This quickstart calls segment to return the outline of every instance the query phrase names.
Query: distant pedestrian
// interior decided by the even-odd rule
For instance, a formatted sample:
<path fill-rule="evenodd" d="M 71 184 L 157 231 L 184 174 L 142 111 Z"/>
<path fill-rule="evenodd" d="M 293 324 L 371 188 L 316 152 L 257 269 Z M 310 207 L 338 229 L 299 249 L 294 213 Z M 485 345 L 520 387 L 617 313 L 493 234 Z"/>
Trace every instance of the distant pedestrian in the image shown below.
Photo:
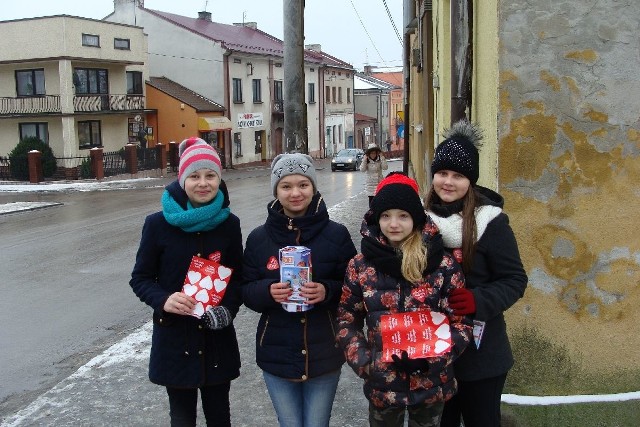
<path fill-rule="evenodd" d="M 144 127 L 140 127 L 138 133 L 137 132 L 137 137 L 140 147 L 141 148 L 145 149 L 147 145 L 147 133 Z"/>
<path fill-rule="evenodd" d="M 445 139 L 436 149 L 431 167 L 432 183 L 426 202 L 428 213 L 441 230 L 445 247 L 453 252 L 463 267 L 466 279 L 466 289 L 456 289 L 448 301 L 456 315 L 471 316 L 479 336 L 453 365 L 459 386 L 458 394 L 445 404 L 441 427 L 459 427 L 463 419 L 465 427 L 492 427 L 501 425 L 500 405 L 502 392 L 508 372 L 514 363 L 503 313 L 524 295 L 528 280 L 520 258 L 518 246 L 507 215 L 503 211 L 504 198 L 490 189 L 477 185 L 479 174 L 479 148 L 482 135 L 481 129 L 467 120 L 457 121 L 444 135 Z"/>
<path fill-rule="evenodd" d="M 338 339 L 349 364 L 358 376 L 364 379 L 364 392 L 369 402 L 369 422 L 372 427 L 402 427 L 408 411 L 409 426 L 438 427 L 444 403 L 457 391 L 451 362 L 460 355 L 470 342 L 472 334 L 470 322 L 462 316 L 454 315 L 447 301 L 451 294 L 464 286 L 464 277 L 459 264 L 443 249 L 442 240 L 437 228 L 424 212 L 416 181 L 394 171 L 380 183 L 370 209 L 365 215 L 361 230 L 362 237 L 362 252 L 352 259 L 347 268 L 339 311 Z M 384 342 L 382 325 L 395 323 L 408 326 L 403 316 L 407 313 L 420 313 L 421 317 L 440 318 L 439 326 L 446 319 L 449 326 L 445 330 L 437 329 L 436 335 L 449 338 L 451 346 L 449 350 L 417 358 L 407 351 L 394 352 L 390 360 L 384 360 L 395 340 Z M 431 325 L 411 331 L 424 338 Z M 416 344 L 414 350 L 424 347 Z"/>
<path fill-rule="evenodd" d="M 391 152 L 392 142 L 391 138 L 387 138 L 387 141 L 386 139 L 385 143 L 387 150 L 387 152 Z"/>
<path fill-rule="evenodd" d="M 231 426 L 229 396 L 231 381 L 239 376 L 240 361 L 238 343 L 232 321 L 241 306 L 240 280 L 242 275 L 242 238 L 239 219 L 230 211 L 226 186 L 221 179 L 221 163 L 216 151 L 202 139 L 193 137 L 182 142 L 179 147 L 180 158 L 178 179 L 166 187 L 162 197 L 162 211 L 147 216 L 142 231 L 142 235 L 130 284 L 136 295 L 153 309 L 153 332 L 149 368 L 150 382 L 167 387 L 171 426 L 196 426 L 198 388 L 207 425 Z M 192 316 L 197 300 L 181 291 L 193 256 L 209 259 L 233 270 L 230 281 L 220 304 L 211 308 L 200 318 Z"/>
<path fill-rule="evenodd" d="M 345 226 L 330 220 L 326 205 L 318 190 L 313 158 L 303 154 L 282 154 L 275 157 L 271 166 L 271 189 L 275 199 L 267 204 L 267 221 L 252 231 L 247 238 L 244 260 L 243 298 L 246 306 L 261 314 L 256 333 L 256 362 L 263 372 L 264 380 L 281 427 L 328 427 L 333 403 L 345 356 L 335 343 L 336 312 L 340 297 L 347 262 L 357 251 Z M 310 249 L 312 262 L 311 272 L 312 280 L 302 286 L 301 294 L 312 307 L 306 311 L 289 311 L 283 306 L 292 292 L 288 284 L 279 275 L 279 250 L 287 246 L 303 246 Z"/>
<path fill-rule="evenodd" d="M 366 172 L 365 191 L 367 193 L 370 205 L 374 195 L 376 187 L 383 178 L 383 171 L 388 169 L 388 165 L 385 157 L 378 146 L 374 143 L 370 144 L 365 152 L 365 157 L 360 165 L 360 169 L 362 172 Z"/>

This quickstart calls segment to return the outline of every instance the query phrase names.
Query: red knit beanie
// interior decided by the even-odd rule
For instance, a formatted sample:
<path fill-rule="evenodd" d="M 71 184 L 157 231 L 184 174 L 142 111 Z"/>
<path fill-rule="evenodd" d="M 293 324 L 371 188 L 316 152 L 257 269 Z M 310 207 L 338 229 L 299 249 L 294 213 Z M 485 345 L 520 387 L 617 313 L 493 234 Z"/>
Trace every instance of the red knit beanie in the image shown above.
<path fill-rule="evenodd" d="M 374 212 L 369 221 L 378 223 L 381 214 L 385 211 L 391 209 L 398 209 L 403 210 L 409 213 L 413 220 L 415 228 L 421 229 L 426 221 L 426 215 L 419 192 L 419 188 L 416 181 L 399 172 L 392 172 L 378 184 L 375 194 L 371 202 L 370 209 Z"/>

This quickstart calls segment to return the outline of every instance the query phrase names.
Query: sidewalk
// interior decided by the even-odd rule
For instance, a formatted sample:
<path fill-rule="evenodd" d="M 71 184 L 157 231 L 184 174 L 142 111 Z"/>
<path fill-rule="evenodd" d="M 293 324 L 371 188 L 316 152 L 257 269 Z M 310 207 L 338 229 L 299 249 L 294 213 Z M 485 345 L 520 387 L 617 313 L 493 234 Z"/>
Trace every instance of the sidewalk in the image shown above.
<path fill-rule="evenodd" d="M 21 411 L 3 420 L 0 427 L 19 426 L 168 426 L 168 400 L 164 388 L 150 383 L 147 376 L 151 323 L 147 323 L 91 360 L 72 375 L 41 396 Z M 276 417 L 263 381 L 261 370 L 255 365 L 255 332 L 259 315 L 243 307 L 234 321 L 240 346 L 242 362 L 241 376 L 232 382 L 231 393 L 231 405 L 232 425 L 252 427 L 277 426 Z M 348 366 L 344 365 L 332 413 L 331 426 L 350 427 L 367 427 L 368 403 L 362 392 L 362 380 L 357 377 Z M 367 203 L 367 197 L 363 192 L 329 209 L 331 219 L 347 225 L 357 249 L 361 246 L 359 229 L 362 217 L 352 212 L 360 212 Z M 229 171 L 225 178 L 234 179 L 260 172 L 252 169 Z M 329 167 L 330 158 L 316 161 L 316 168 Z M 198 426 L 206 425 L 201 410 L 198 415 Z"/>

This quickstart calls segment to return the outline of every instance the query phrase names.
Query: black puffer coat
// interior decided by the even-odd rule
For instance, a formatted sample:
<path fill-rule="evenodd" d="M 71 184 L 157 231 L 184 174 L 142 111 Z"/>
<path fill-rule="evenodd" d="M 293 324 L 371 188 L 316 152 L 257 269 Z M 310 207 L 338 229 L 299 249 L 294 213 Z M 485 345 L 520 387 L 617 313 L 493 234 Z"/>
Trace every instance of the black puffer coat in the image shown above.
<path fill-rule="evenodd" d="M 265 224 L 254 229 L 248 237 L 244 257 L 244 272 L 243 295 L 245 305 L 261 314 L 256 335 L 256 360 L 259 367 L 270 374 L 283 378 L 302 381 L 340 369 L 344 361 L 344 357 L 335 340 L 336 329 L 336 310 L 340 298 L 343 279 L 348 261 L 357 252 L 346 227 L 330 220 L 325 204 L 320 194 L 316 193 L 304 217 L 290 218 L 283 214 L 280 203 L 276 200 L 268 204 L 268 216 Z M 279 268 L 272 263 L 279 258 L 279 249 L 293 245 L 305 246 L 311 249 L 312 267 L 312 280 L 324 285 L 326 289 L 326 300 L 306 312 L 294 313 L 285 311 L 280 304 L 274 301 L 269 292 L 270 284 L 280 282 Z"/>
<path fill-rule="evenodd" d="M 240 284 L 242 273 L 242 238 L 239 218 L 232 214 L 214 230 L 203 232 L 186 232 L 167 223 L 161 211 L 148 216 L 145 221 L 130 284 L 136 295 L 144 302 L 153 308 L 153 332 L 149 368 L 149 377 L 152 382 L 161 385 L 182 388 L 191 388 L 227 382 L 239 376 L 240 360 L 237 340 L 234 325 L 215 331 L 206 329 L 200 320 L 194 317 L 165 313 L 163 307 L 170 294 L 181 290 L 193 255 L 205 258 L 219 251 L 221 255 L 220 263 L 234 270 L 221 304 L 229 309 L 235 317 L 241 304 Z M 175 181 L 166 187 L 175 201 L 185 207 L 188 199 L 186 193 Z M 220 189 L 226 198 L 223 207 L 230 205 L 225 185 L 221 183 Z"/>
<path fill-rule="evenodd" d="M 480 207 L 476 209 L 477 241 L 471 271 L 466 274 L 466 287 L 473 293 L 476 305 L 476 311 L 472 318 L 486 323 L 479 348 L 473 342 L 455 364 L 455 372 L 458 379 L 465 381 L 472 381 L 495 377 L 507 373 L 512 366 L 514 361 L 506 329 L 506 325 L 503 313 L 524 295 L 528 279 L 520 258 L 517 242 L 509 223 L 508 217 L 502 210 L 504 199 L 498 193 L 480 186 L 476 186 L 480 201 Z M 430 214 L 438 225 L 443 236 L 445 247 L 452 250 L 460 247 L 461 240 L 460 203 L 445 205 L 435 203 L 430 208 Z"/>
<path fill-rule="evenodd" d="M 365 379 L 364 394 L 376 407 L 403 406 L 447 401 L 458 391 L 451 362 L 463 352 L 471 340 L 472 330 L 468 318 L 453 315 L 448 305 L 447 297 L 453 288 L 464 286 L 464 278 L 460 266 L 449 253 L 444 252 L 441 238 L 434 223 L 428 218 L 423 230 L 423 241 L 427 243 L 428 264 L 422 280 L 416 283 L 408 282 L 390 259 L 396 256 L 381 234 L 378 225 L 367 226 L 366 217 L 362 225 L 362 253 L 353 258 L 348 265 L 339 311 L 339 325 L 338 340 L 346 354 L 347 362 L 358 375 Z M 443 313 L 448 317 L 451 329 L 452 351 L 441 357 L 429 358 L 430 365 L 427 372 L 414 372 L 408 378 L 394 363 L 382 362 L 382 337 L 380 327 L 380 316 L 410 311 L 435 311 Z M 363 332 L 365 319 L 367 334 Z"/>

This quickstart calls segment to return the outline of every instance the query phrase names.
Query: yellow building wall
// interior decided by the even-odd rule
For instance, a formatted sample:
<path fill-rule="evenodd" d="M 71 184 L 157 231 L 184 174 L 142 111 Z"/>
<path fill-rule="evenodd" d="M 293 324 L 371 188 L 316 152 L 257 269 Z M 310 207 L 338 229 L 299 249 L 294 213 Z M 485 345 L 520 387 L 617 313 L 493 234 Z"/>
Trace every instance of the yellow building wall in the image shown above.
<path fill-rule="evenodd" d="M 157 110 L 157 126 L 155 138 L 156 143 L 168 144 L 171 141 L 179 143 L 186 138 L 199 135 L 198 130 L 198 114 L 194 108 L 175 99 L 149 85 L 146 86 L 147 104 L 148 108 Z"/>
<path fill-rule="evenodd" d="M 637 38 L 631 27 L 619 23 L 640 21 L 640 5 L 623 5 L 613 0 L 606 0 L 594 6 L 597 10 L 580 10 L 588 5 L 573 3 L 575 19 L 567 19 L 560 11 L 568 2 L 557 4 L 534 0 L 525 4 L 527 10 L 510 2 L 474 1 L 473 103 L 470 117 L 484 128 L 479 184 L 501 192 L 505 199 L 505 209 L 515 233 L 530 283 L 523 299 L 506 312 L 510 334 L 528 328 L 536 331 L 544 348 L 533 348 L 544 359 L 549 348 L 564 349 L 570 362 L 580 367 L 558 386 L 556 393 L 636 391 L 640 374 L 640 339 L 637 333 L 640 316 L 640 237 L 635 220 L 640 209 L 640 163 L 638 159 L 640 151 L 640 100 L 626 95 L 640 91 L 639 59 L 633 43 L 624 42 Z M 434 146 L 442 141 L 441 132 L 450 125 L 450 1 L 433 2 L 434 108 Z M 427 179 L 419 169 L 427 153 L 412 128 L 410 162 L 420 183 Z M 419 115 L 421 111 L 419 90 L 424 90 L 425 75 L 412 74 L 411 110 Z M 528 343 L 511 340 L 516 352 Z M 552 367 L 562 361 L 546 360 Z M 603 376 L 617 381 L 602 381 Z M 414 125 L 419 118 L 412 114 Z M 600 379 L 591 383 L 585 378 Z"/>

